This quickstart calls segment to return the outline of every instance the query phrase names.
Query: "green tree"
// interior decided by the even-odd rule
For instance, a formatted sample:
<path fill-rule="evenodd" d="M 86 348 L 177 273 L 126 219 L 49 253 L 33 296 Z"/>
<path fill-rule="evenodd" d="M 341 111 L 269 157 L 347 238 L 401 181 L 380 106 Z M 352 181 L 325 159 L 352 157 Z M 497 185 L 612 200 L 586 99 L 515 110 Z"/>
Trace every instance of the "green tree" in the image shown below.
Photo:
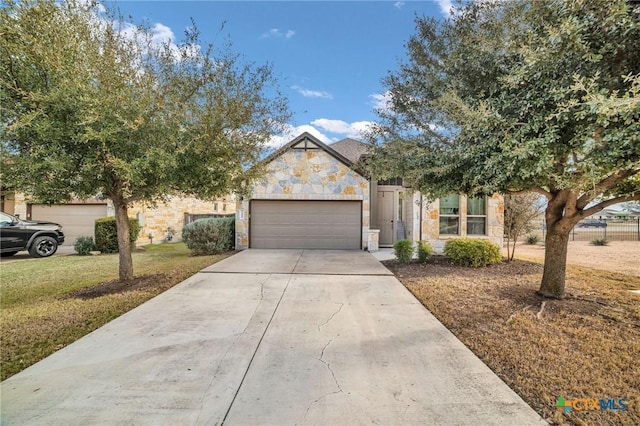
<path fill-rule="evenodd" d="M 479 193 L 534 191 L 548 199 L 545 215 L 547 227 L 545 264 L 539 295 L 557 298 L 564 297 L 567 247 L 570 230 L 578 221 L 613 204 L 640 199 L 640 186 L 637 179 L 640 167 L 640 4 L 622 0 L 523 0 L 515 2 L 474 2 L 464 5 L 449 19 L 442 21 L 426 18 L 416 18 L 416 32 L 407 43 L 408 59 L 384 79 L 389 101 L 388 108 L 379 111 L 380 123 L 374 128 L 372 136 L 380 145 L 372 164 L 378 175 L 402 175 L 408 184 L 435 197 L 454 192 Z"/>
<path fill-rule="evenodd" d="M 185 31 L 185 41 L 179 45 L 171 41 L 158 42 L 151 26 L 135 24 L 97 2 L 41 0 L 4 1 L 0 14 L 0 68 L 2 179 L 42 202 L 57 202 L 100 195 L 113 201 L 116 213 L 120 259 L 119 271 L 122 281 L 134 278 L 129 239 L 128 207 L 133 202 L 157 203 L 171 193 L 210 198 L 242 189 L 241 183 L 261 172 L 256 165 L 270 136 L 279 132 L 289 117 L 286 99 L 280 93 L 270 66 L 258 66 L 233 53 L 228 43 L 221 48 L 203 44 L 195 26 Z"/>

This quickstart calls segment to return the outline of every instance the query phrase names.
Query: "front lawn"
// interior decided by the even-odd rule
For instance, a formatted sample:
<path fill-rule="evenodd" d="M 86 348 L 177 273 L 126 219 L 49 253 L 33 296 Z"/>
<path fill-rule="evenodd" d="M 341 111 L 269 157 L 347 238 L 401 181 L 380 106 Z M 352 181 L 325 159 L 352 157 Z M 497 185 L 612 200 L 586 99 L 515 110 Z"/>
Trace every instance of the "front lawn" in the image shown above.
<path fill-rule="evenodd" d="M 48 258 L 7 261 L 0 262 L 0 340 L 2 345 L 1 358 L 1 381 L 9 377 L 173 286 L 207 266 L 217 262 L 227 256 L 193 256 L 183 243 L 150 245 L 133 254 L 135 281 L 121 284 L 118 280 L 118 254 L 94 256 L 56 256 Z"/>
<path fill-rule="evenodd" d="M 567 278 L 568 295 L 565 300 L 546 300 L 533 294 L 539 286 L 542 270 L 542 264 L 519 260 L 479 269 L 451 266 L 441 257 L 435 257 L 431 263 L 423 265 L 414 263 L 402 265 L 393 260 L 385 262 L 404 285 L 450 330 L 547 421 L 553 424 L 597 425 L 640 425 L 640 294 L 631 293 L 628 289 L 640 289 L 640 277 L 570 266 Z M 626 398 L 626 410 L 571 410 L 565 415 L 555 407 L 559 397 L 571 400 L 582 398 L 601 400 Z"/>

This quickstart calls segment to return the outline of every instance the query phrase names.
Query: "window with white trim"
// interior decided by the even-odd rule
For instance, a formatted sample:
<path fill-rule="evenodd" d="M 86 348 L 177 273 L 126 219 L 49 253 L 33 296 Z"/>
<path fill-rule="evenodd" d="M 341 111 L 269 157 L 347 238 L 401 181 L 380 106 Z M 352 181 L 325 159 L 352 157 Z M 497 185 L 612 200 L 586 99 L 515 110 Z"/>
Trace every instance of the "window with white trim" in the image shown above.
<path fill-rule="evenodd" d="M 487 210 L 486 205 L 487 203 L 486 196 L 481 196 L 477 197 L 469 197 L 467 200 L 467 235 L 486 235 L 486 230 Z"/>
<path fill-rule="evenodd" d="M 460 196 L 457 194 L 453 194 L 439 199 L 439 233 L 442 235 L 458 235 L 460 232 Z"/>

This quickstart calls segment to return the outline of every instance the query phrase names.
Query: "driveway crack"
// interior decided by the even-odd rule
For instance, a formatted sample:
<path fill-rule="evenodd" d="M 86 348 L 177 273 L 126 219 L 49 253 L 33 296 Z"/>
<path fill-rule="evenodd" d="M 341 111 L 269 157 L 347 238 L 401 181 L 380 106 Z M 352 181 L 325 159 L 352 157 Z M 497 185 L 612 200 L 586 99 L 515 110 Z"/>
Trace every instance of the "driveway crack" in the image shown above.
<path fill-rule="evenodd" d="M 322 327 L 327 325 L 342 309 L 344 305 L 344 303 L 339 303 L 340 306 L 339 306 L 338 310 L 331 314 L 331 316 L 322 324 L 318 325 L 318 331 L 322 331 L 321 330 Z M 338 303 L 336 302 L 335 302 L 333 303 Z"/>
<path fill-rule="evenodd" d="M 313 405 L 330 396 L 336 394 L 340 393 L 344 393 L 342 388 L 339 383 L 336 377 L 335 373 L 331 367 L 330 363 L 324 360 L 324 355 L 326 350 L 330 345 L 334 339 L 330 339 L 325 345 L 322 349 L 321 354 L 318 360 L 325 365 L 327 369 L 330 373 L 335 385 L 337 390 L 330 392 L 326 393 L 310 403 L 305 412 L 304 419 L 306 419 L 310 410 Z"/>

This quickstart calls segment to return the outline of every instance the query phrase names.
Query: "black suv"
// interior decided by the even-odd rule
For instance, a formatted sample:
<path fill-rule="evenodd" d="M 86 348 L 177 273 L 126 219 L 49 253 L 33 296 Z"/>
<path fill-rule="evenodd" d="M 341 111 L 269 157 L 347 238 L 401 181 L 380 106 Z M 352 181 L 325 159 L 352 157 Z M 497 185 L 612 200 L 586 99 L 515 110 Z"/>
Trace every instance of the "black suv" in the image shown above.
<path fill-rule="evenodd" d="M 64 242 L 64 235 L 62 231 L 62 226 L 56 223 L 41 221 L 29 221 L 23 220 L 2 212 L 0 212 L 0 256 L 11 256 L 22 250 L 28 250 L 32 257 L 47 257 L 53 255 L 57 250 L 58 246 Z"/>

